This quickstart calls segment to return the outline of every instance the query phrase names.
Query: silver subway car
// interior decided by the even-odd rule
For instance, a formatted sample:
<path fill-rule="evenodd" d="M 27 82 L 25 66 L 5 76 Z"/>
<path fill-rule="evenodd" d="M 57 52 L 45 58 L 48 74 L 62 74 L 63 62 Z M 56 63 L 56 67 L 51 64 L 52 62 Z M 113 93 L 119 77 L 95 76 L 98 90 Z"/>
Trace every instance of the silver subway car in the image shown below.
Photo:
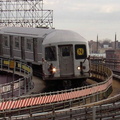
<path fill-rule="evenodd" d="M 57 30 L 53 32 L 46 36 L 42 44 L 43 58 L 44 58 L 43 65 L 43 70 L 45 74 L 44 79 L 74 79 L 85 78 L 89 77 L 89 59 L 88 61 L 89 53 L 88 42 L 82 37 L 78 34 L 72 31 L 64 30 Z"/>
<path fill-rule="evenodd" d="M 76 79 L 85 78 L 89 77 L 89 59 L 88 61 L 89 54 L 88 41 L 78 34 L 72 31 L 66 30 L 47 29 L 43 28 L 33 28 L 13 27 L 7 27 L 5 28 L 1 28 L 0 31 L 0 56 L 3 57 L 8 57 L 13 58 L 16 60 L 21 60 L 26 62 L 32 66 L 33 68 L 34 73 L 35 73 L 45 80 L 61 80 L 68 79 L 68 80 L 72 79 Z"/>

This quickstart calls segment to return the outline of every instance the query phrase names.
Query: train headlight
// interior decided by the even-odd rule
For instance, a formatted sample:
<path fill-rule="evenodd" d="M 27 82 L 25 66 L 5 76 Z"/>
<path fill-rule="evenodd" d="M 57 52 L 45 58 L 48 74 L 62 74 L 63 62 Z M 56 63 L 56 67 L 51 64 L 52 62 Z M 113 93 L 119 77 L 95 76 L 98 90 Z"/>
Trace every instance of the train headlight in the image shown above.
<path fill-rule="evenodd" d="M 81 69 L 79 65 L 77 68 L 79 71 Z"/>
<path fill-rule="evenodd" d="M 52 69 L 53 73 L 56 73 L 57 69 L 55 68 Z"/>
<path fill-rule="evenodd" d="M 57 70 L 54 66 L 53 68 L 53 64 L 51 63 L 48 69 L 48 70 L 50 74 L 49 76 L 50 78 L 54 77 L 54 73 L 55 74 Z"/>

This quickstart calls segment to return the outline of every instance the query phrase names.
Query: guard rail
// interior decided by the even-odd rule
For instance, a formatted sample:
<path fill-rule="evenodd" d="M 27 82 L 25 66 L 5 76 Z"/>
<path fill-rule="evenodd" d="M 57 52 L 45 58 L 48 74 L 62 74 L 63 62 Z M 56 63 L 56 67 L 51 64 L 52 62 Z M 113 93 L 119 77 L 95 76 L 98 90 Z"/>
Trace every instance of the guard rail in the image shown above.
<path fill-rule="evenodd" d="M 111 91 L 112 79 L 112 71 L 108 68 L 102 65 L 92 65 L 91 70 L 92 77 L 94 77 L 98 79 L 102 79 L 104 81 L 97 84 L 92 85 L 83 87 L 82 88 L 78 88 L 67 90 L 54 92 L 38 94 L 38 95 L 25 96 L 12 99 L 13 102 L 12 103 L 10 98 L 6 103 L 4 100 L 3 100 L 0 107 L 2 117 L 7 118 L 5 117 L 10 116 L 11 113 L 17 113 L 21 114 L 21 115 L 25 113 L 29 114 L 29 119 L 33 115 L 38 112 L 39 113 L 47 111 L 53 111 L 53 112 L 58 109 L 61 109 L 67 107 L 71 107 L 76 105 L 80 105 L 93 102 L 99 101 L 105 98 L 109 95 Z"/>
<path fill-rule="evenodd" d="M 31 89 L 32 85 L 32 68 L 26 64 L 19 61 L 15 61 L 14 59 L 4 58 L 0 58 L 0 70 L 2 71 L 6 71 L 8 74 L 9 72 L 13 74 L 12 79 L 12 81 L 8 83 L 2 84 L 0 86 L 0 96 L 1 100 L 2 98 L 6 99 L 10 97 L 10 98 L 13 97 L 17 96 L 19 97 L 24 94 L 25 94 Z M 20 76 L 23 76 L 18 79 L 19 80 L 14 80 L 14 75 L 16 74 Z"/>

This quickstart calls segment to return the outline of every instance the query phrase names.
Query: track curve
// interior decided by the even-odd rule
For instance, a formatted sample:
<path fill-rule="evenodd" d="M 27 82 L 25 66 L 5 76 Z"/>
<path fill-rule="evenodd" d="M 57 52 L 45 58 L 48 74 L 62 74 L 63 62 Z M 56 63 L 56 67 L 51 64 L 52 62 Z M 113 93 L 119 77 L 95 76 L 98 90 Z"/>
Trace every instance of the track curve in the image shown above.
<path fill-rule="evenodd" d="M 101 100 L 101 96 L 103 99 L 103 92 L 105 96 L 109 94 L 105 91 L 110 89 L 108 88 L 111 88 L 112 80 L 112 71 L 107 68 L 103 66 L 99 66 L 93 65 L 91 68 L 92 73 L 92 77 L 97 77 L 95 78 L 102 79 L 103 81 L 103 82 L 93 85 L 83 87 L 69 90 L 54 92 L 49 93 L 44 93 L 36 95 L 32 95 L 18 98 L 10 99 L 8 100 L 10 101 L 1 101 L 0 108 L 0 112 L 3 116 L 6 115 L 10 115 L 10 113 L 19 111 L 20 114 L 20 111 L 24 111 L 24 110 L 29 112 L 29 110 L 32 111 L 36 108 L 41 107 L 45 110 L 47 106 L 47 110 L 49 107 L 50 109 L 52 105 L 53 107 L 54 105 L 54 109 L 58 109 L 59 108 L 55 108 L 55 106 L 59 107 L 59 105 L 64 105 L 62 104 L 66 105 L 69 104 L 69 106 L 73 105 L 74 101 L 84 102 L 85 101 L 84 105 L 90 97 L 90 102 L 94 102 L 100 100 Z M 106 75 L 104 74 L 102 75 L 99 73 L 104 72 L 106 73 Z M 56 103 L 59 102 L 59 104 Z M 66 106 L 62 106 L 64 107 Z"/>

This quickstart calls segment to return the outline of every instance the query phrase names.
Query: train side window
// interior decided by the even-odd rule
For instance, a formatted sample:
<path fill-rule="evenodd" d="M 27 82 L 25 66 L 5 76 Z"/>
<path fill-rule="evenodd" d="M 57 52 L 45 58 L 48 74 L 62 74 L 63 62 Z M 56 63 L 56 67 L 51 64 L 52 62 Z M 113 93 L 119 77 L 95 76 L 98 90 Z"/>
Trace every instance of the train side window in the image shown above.
<path fill-rule="evenodd" d="M 50 46 L 52 47 L 46 47 L 45 50 L 45 59 L 49 61 L 56 61 L 57 60 L 56 57 L 56 47 L 54 46 Z"/>
<path fill-rule="evenodd" d="M 32 39 L 27 39 L 26 44 L 26 48 L 27 50 L 32 51 L 33 48 L 32 47 L 33 42 Z"/>
<path fill-rule="evenodd" d="M 19 48 L 20 47 L 19 38 L 20 37 L 15 37 L 15 48 Z"/>
<path fill-rule="evenodd" d="M 4 45 L 5 47 L 9 47 L 9 43 L 8 36 L 3 36 Z"/>
<path fill-rule="evenodd" d="M 86 59 L 87 56 L 86 45 L 82 44 L 78 45 L 75 45 L 75 58 L 78 59 Z"/>

